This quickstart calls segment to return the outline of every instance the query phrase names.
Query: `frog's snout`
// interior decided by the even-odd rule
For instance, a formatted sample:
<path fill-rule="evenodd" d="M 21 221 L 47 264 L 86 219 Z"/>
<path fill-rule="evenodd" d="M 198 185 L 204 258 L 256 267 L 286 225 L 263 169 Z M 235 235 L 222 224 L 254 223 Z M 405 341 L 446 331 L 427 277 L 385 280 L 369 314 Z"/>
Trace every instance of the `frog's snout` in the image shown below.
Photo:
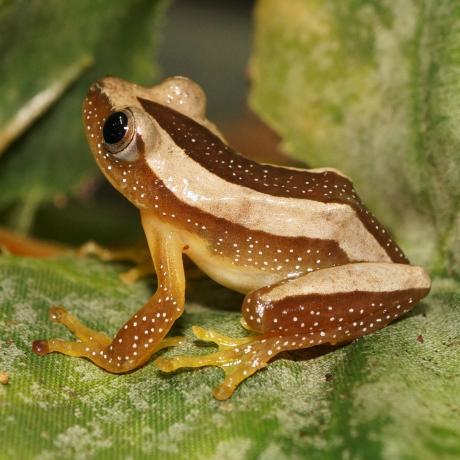
<path fill-rule="evenodd" d="M 105 153 L 102 147 L 103 141 L 102 128 L 104 122 L 112 112 L 112 108 L 110 102 L 103 89 L 103 78 L 94 82 L 89 89 L 87 94 L 83 102 L 82 113 L 82 118 L 84 129 L 91 151 L 96 158 Z"/>

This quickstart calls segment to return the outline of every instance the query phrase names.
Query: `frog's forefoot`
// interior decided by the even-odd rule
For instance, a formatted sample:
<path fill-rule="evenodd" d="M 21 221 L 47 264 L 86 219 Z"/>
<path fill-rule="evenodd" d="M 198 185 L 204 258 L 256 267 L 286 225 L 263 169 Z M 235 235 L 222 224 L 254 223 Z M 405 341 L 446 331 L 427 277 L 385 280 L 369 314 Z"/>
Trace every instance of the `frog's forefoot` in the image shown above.
<path fill-rule="evenodd" d="M 58 352 L 69 356 L 84 357 L 90 360 L 100 367 L 112 373 L 121 373 L 130 371 L 144 364 L 153 353 L 163 348 L 178 345 L 182 342 L 182 337 L 173 337 L 156 340 L 152 338 L 152 328 L 144 329 L 143 337 L 133 335 L 133 343 L 129 343 L 131 338 L 119 332 L 113 340 L 104 334 L 84 326 L 77 318 L 61 307 L 50 307 L 49 312 L 50 320 L 64 325 L 75 335 L 78 341 L 66 341 L 58 339 L 44 340 L 37 340 L 33 342 L 32 347 L 33 352 L 40 356 L 54 352 Z M 125 326 L 122 331 L 127 333 L 129 327 Z"/>
<path fill-rule="evenodd" d="M 224 370 L 226 376 L 222 384 L 217 387 L 213 390 L 213 394 L 217 399 L 222 400 L 228 399 L 232 395 L 236 388 L 240 383 L 258 370 L 266 366 L 269 360 L 273 357 L 271 352 L 267 353 L 266 344 L 267 341 L 260 335 L 256 335 L 243 338 L 234 338 L 228 337 L 214 331 L 206 330 L 200 327 L 194 326 L 193 331 L 196 337 L 200 340 L 213 342 L 218 345 L 219 351 L 211 354 L 198 356 L 181 356 L 170 358 L 158 358 L 155 363 L 159 369 L 165 372 L 171 372 L 180 368 L 189 367 L 218 366 Z"/>
<path fill-rule="evenodd" d="M 154 267 L 147 248 L 142 246 L 137 246 L 114 249 L 107 248 L 100 245 L 93 241 L 89 241 L 78 249 L 77 254 L 82 257 L 93 256 L 105 262 L 118 261 L 128 261 L 134 263 L 134 267 L 119 275 L 120 280 L 126 284 L 132 284 L 141 279 L 155 273 Z"/>

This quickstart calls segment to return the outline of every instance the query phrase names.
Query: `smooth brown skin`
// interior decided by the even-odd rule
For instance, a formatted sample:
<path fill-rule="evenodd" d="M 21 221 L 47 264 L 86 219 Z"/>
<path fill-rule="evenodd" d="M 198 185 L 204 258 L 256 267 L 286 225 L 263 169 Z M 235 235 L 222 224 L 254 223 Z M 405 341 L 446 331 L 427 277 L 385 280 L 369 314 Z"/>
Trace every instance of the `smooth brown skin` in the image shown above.
<path fill-rule="evenodd" d="M 85 100 L 83 118 L 89 143 L 98 165 L 111 183 L 138 208 L 158 280 L 158 290 L 138 313 L 125 324 L 113 339 L 85 327 L 63 309 L 52 309 L 51 318 L 66 325 L 82 342 L 36 341 L 33 349 L 40 354 L 56 351 L 73 356 L 84 356 L 109 372 L 126 372 L 141 366 L 160 348 L 178 343 L 178 339 L 164 337 L 183 310 L 185 286 L 182 253 L 186 253 L 207 274 L 222 284 L 247 294 L 242 309 L 245 326 L 259 334 L 240 339 L 234 339 L 195 327 L 196 337 L 218 343 L 220 350 L 208 356 L 159 359 L 155 362 L 163 371 L 217 364 L 226 371 L 226 379 L 213 393 L 219 399 L 228 399 L 240 382 L 264 366 L 279 352 L 327 343 L 335 344 L 348 341 L 379 329 L 409 310 L 430 290 L 430 280 L 422 268 L 410 266 L 407 259 L 385 230 L 361 203 L 350 180 L 335 170 L 302 170 L 259 164 L 246 159 L 228 147 L 217 130 L 204 116 L 205 98 L 200 88 L 189 80 L 176 76 L 155 87 L 145 88 L 114 78 L 102 79 L 91 87 Z M 116 147 L 105 144 L 101 129 L 108 116 L 121 110 L 128 114 L 130 124 L 124 139 Z"/>

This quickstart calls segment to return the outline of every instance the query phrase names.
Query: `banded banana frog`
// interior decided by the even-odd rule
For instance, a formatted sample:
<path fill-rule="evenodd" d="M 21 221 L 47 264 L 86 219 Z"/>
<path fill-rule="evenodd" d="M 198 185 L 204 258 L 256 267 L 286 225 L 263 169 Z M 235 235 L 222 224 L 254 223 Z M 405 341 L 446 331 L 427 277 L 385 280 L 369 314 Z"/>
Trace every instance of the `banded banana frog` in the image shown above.
<path fill-rule="evenodd" d="M 199 338 L 216 342 L 220 351 L 205 356 L 164 358 L 157 359 L 156 365 L 167 373 L 181 367 L 221 366 L 227 377 L 213 393 L 219 399 L 229 398 L 238 384 L 264 366 L 280 352 L 326 344 L 340 344 L 378 330 L 410 310 L 430 290 L 430 279 L 423 268 L 411 265 L 387 231 L 365 207 L 355 192 L 351 180 L 335 169 L 328 168 L 305 170 L 257 163 L 245 158 L 230 148 L 214 125 L 205 117 L 205 95 L 197 84 L 184 77 L 169 78 L 158 86 L 147 88 L 110 76 L 92 84 L 83 105 L 83 120 L 90 148 L 100 168 L 112 185 L 138 208 L 158 280 L 158 290 L 137 313 L 124 324 L 113 339 L 87 328 L 62 308 L 51 310 L 52 318 L 68 327 L 81 340 L 77 342 L 54 340 L 34 342 L 34 350 L 40 354 L 55 352 L 84 357 L 110 372 L 123 373 L 141 366 L 159 349 L 179 343 L 177 338 L 165 338 L 173 323 L 184 312 L 185 282 L 182 255 L 187 254 L 203 272 L 219 283 L 246 295 L 242 307 L 243 325 L 253 333 L 249 337 L 236 339 L 197 327 L 193 330 Z"/>

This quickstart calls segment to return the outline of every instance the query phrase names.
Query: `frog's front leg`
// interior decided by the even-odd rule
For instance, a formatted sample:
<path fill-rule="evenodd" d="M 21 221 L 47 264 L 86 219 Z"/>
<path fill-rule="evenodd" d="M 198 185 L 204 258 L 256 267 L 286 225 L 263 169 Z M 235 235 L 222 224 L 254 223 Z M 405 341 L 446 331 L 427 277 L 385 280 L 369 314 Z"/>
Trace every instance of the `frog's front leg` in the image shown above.
<path fill-rule="evenodd" d="M 199 367 L 209 365 L 218 365 L 226 371 L 226 377 L 223 383 L 213 391 L 217 399 L 228 399 L 239 383 L 266 365 L 276 355 L 284 351 L 310 347 L 326 343 L 335 344 L 346 342 L 378 330 L 408 311 L 430 290 L 430 279 L 422 268 L 403 264 L 381 263 L 356 263 L 320 270 L 292 280 L 284 280 L 274 285 L 259 289 L 247 295 L 243 304 L 243 315 L 248 328 L 260 334 L 241 339 L 233 339 L 199 328 L 193 330 L 199 339 L 216 342 L 220 350 L 210 355 L 201 356 L 177 357 L 169 359 L 160 358 L 155 362 L 161 370 L 170 371 L 183 367 Z"/>
<path fill-rule="evenodd" d="M 76 342 L 57 340 L 42 340 L 34 342 L 33 349 L 37 354 L 42 355 L 53 352 L 58 352 L 72 356 L 86 357 L 105 370 L 116 373 L 125 372 L 141 366 L 159 349 L 178 344 L 179 338 L 164 338 L 174 322 L 182 313 L 185 300 L 185 281 L 182 254 L 183 245 L 175 231 L 161 223 L 147 211 L 141 211 L 142 222 L 147 238 L 158 280 L 157 291 L 145 305 L 120 329 L 113 340 L 105 335 L 83 326 L 77 319 L 61 308 L 53 308 L 50 312 L 51 319 L 68 327 L 80 341 Z"/>

